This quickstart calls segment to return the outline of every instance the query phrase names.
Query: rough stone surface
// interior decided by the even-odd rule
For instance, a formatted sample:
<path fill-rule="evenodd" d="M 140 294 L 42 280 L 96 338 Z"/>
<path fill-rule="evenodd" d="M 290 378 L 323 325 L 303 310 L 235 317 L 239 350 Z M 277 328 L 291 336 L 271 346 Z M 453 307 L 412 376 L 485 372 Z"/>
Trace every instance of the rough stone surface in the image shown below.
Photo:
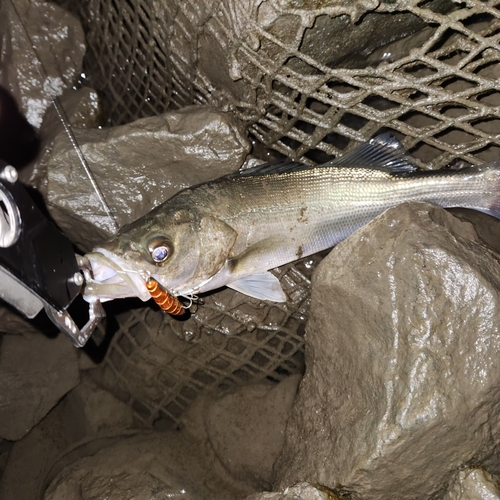
<path fill-rule="evenodd" d="M 51 156 L 51 152 L 54 146 L 55 138 L 59 136 L 59 141 L 65 141 L 70 147 L 70 140 L 55 106 L 50 106 L 45 115 L 40 130 L 40 135 L 42 139 L 40 150 L 39 160 L 33 163 L 20 172 L 20 180 L 35 187 L 46 196 L 47 186 L 47 171 L 50 166 L 48 162 Z M 64 114 L 63 118 L 73 127 L 86 128 L 96 128 L 103 124 L 103 114 L 100 103 L 99 97 L 96 91 L 87 87 L 76 89 L 69 89 L 58 99 Z"/>
<path fill-rule="evenodd" d="M 459 467 L 468 462 L 479 464 L 492 453 L 495 440 L 499 437 L 500 366 L 496 360 L 500 344 L 500 264 L 497 256 L 480 241 L 471 225 L 460 221 L 441 209 L 418 203 L 410 203 L 388 211 L 339 245 L 320 264 L 313 278 L 312 302 L 306 338 L 306 373 L 288 423 L 284 449 L 276 465 L 276 490 L 303 480 L 333 488 L 339 484 L 365 498 L 376 499 L 388 498 L 409 499 L 425 498 L 436 492 L 444 491 Z"/>
<path fill-rule="evenodd" d="M 205 424 L 208 439 L 218 459 L 232 476 L 252 485 L 257 489 L 265 489 L 270 487 L 272 478 L 272 467 L 282 448 L 286 423 L 301 377 L 300 375 L 290 376 L 278 385 L 262 383 L 243 387 L 212 402 L 206 411 Z"/>
<path fill-rule="evenodd" d="M 341 498 L 331 491 L 325 489 L 321 490 L 306 482 L 303 482 L 286 489 L 282 492 L 268 492 L 253 494 L 246 498 L 246 500 L 338 500 Z"/>
<path fill-rule="evenodd" d="M 68 339 L 62 335 L 52 339 L 40 335 L 5 336 L 1 337 L 0 358 L 0 392 L 1 396 L 0 409 L 0 437 L 11 440 L 18 440 L 27 434 L 57 403 L 66 393 L 78 384 L 79 379 L 77 351 Z"/>
<path fill-rule="evenodd" d="M 84 34 L 80 24 L 74 16 L 55 4 L 41 0 L 12 0 L 20 17 L 9 1 L 0 2 L 0 31 L 3 37 L 0 55 L 0 84 L 10 90 L 21 107 L 27 119 L 34 127 L 39 128 L 46 110 L 51 103 L 52 98 L 62 94 L 64 90 L 72 85 L 76 75 L 80 74 L 85 51 Z M 23 28 L 18 17 L 22 18 Z M 36 54 L 31 44 L 36 47 Z M 27 31 L 31 40 L 26 36 Z"/>
<path fill-rule="evenodd" d="M 99 386 L 88 377 L 84 377 L 81 383 L 70 392 L 67 397 L 69 403 L 73 408 L 77 408 L 85 422 L 84 426 L 88 437 L 95 436 L 99 436 L 119 433 L 125 430 L 134 428 L 134 422 L 132 409 L 109 392 Z"/>
<path fill-rule="evenodd" d="M 237 498 L 243 498 L 250 493 L 249 488 L 242 488 L 215 475 L 210 464 L 205 462 L 198 452 L 197 442 L 191 442 L 176 432 L 164 433 L 156 432 L 125 438 L 86 457 L 82 458 L 66 468 L 52 481 L 43 498 L 47 500 L 90 500 L 106 498 L 108 500 L 145 500 L 182 497 L 187 500 L 196 500 L 216 498 L 222 500 L 233 500 Z"/>
<path fill-rule="evenodd" d="M 197 399 L 194 403 L 182 416 L 179 427 L 198 443 L 198 452 L 211 463 L 214 471 L 221 476 L 228 474 L 235 480 L 247 485 L 254 491 L 269 490 L 273 463 L 282 448 L 286 423 L 301 376 L 294 374 L 276 385 L 263 382 L 244 386 L 222 395 L 207 394 Z"/>
<path fill-rule="evenodd" d="M 479 469 L 467 469 L 459 472 L 456 479 L 449 490 L 445 495 L 442 500 L 498 500 L 500 497 L 500 490 L 490 474 L 483 470 Z"/>
<path fill-rule="evenodd" d="M 92 171 L 106 199 L 120 226 L 138 218 L 183 188 L 213 179 L 236 170 L 240 167 L 249 151 L 249 143 L 239 124 L 228 115 L 209 107 L 193 106 L 154 117 L 141 119 L 123 126 L 104 130 L 75 130 L 75 134 Z M 92 235 L 92 227 L 112 233 L 112 226 L 78 160 L 75 152 L 62 134 L 56 140 L 56 144 L 49 157 L 43 160 L 49 165 L 48 180 L 48 206 L 55 220 L 63 227 L 74 242 L 80 244 L 86 249 L 102 238 L 102 233 Z M 82 227 L 87 228 L 82 238 Z"/>
<path fill-rule="evenodd" d="M 5 500 L 31 500 L 38 497 L 39 492 L 48 478 L 54 477 L 63 467 L 89 452 L 84 445 L 95 451 L 100 447 L 92 447 L 95 440 L 100 438 L 112 440 L 114 436 L 121 436 L 132 428 L 132 412 L 130 408 L 96 385 L 84 376 L 81 383 L 77 386 L 37 425 L 22 439 L 14 444 L 0 486 L 0 499 Z"/>

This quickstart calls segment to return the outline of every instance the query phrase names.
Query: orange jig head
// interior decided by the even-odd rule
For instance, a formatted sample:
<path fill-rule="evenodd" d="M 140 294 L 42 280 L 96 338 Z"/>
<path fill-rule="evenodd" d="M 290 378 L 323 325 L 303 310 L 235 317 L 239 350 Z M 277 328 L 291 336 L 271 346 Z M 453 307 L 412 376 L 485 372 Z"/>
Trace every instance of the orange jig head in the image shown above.
<path fill-rule="evenodd" d="M 162 310 L 172 315 L 182 315 L 185 311 L 185 309 L 181 302 L 174 296 L 167 291 L 162 289 L 158 282 L 154 278 L 149 278 L 147 282 L 146 281 L 146 286 L 150 294 L 153 299 L 158 305 Z"/>

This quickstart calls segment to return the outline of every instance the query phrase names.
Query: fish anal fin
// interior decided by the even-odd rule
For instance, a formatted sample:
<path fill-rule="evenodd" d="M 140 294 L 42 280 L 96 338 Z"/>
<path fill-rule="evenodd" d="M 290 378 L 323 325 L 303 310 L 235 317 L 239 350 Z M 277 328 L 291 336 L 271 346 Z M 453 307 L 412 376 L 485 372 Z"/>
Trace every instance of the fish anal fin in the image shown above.
<path fill-rule="evenodd" d="M 227 286 L 241 293 L 262 300 L 266 300 L 276 302 L 285 302 L 287 298 L 278 279 L 274 275 L 269 272 L 264 272 L 256 274 L 242 277 L 228 284 Z"/>

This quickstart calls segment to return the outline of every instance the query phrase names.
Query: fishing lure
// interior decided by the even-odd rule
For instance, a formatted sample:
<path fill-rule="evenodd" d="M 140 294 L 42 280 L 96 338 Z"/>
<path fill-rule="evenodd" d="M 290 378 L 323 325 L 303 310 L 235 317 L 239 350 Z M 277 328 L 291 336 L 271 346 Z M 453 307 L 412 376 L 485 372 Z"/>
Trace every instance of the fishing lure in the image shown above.
<path fill-rule="evenodd" d="M 147 282 L 146 281 L 146 286 L 151 296 L 158 306 L 164 311 L 170 314 L 175 316 L 182 315 L 185 311 L 185 309 L 181 302 L 174 296 L 167 291 L 161 288 L 158 282 L 153 278 L 149 278 Z"/>

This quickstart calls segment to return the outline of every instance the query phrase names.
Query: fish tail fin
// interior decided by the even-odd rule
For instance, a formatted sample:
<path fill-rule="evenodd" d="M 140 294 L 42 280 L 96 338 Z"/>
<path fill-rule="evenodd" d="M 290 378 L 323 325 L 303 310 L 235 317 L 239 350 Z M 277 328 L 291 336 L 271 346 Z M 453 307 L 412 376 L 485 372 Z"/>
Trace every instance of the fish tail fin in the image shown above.
<path fill-rule="evenodd" d="M 477 209 L 500 220 L 500 160 L 498 160 L 487 164 L 484 164 L 479 167 L 483 172 L 486 182 L 486 187 L 485 191 L 481 197 L 483 202 L 482 207 Z"/>

